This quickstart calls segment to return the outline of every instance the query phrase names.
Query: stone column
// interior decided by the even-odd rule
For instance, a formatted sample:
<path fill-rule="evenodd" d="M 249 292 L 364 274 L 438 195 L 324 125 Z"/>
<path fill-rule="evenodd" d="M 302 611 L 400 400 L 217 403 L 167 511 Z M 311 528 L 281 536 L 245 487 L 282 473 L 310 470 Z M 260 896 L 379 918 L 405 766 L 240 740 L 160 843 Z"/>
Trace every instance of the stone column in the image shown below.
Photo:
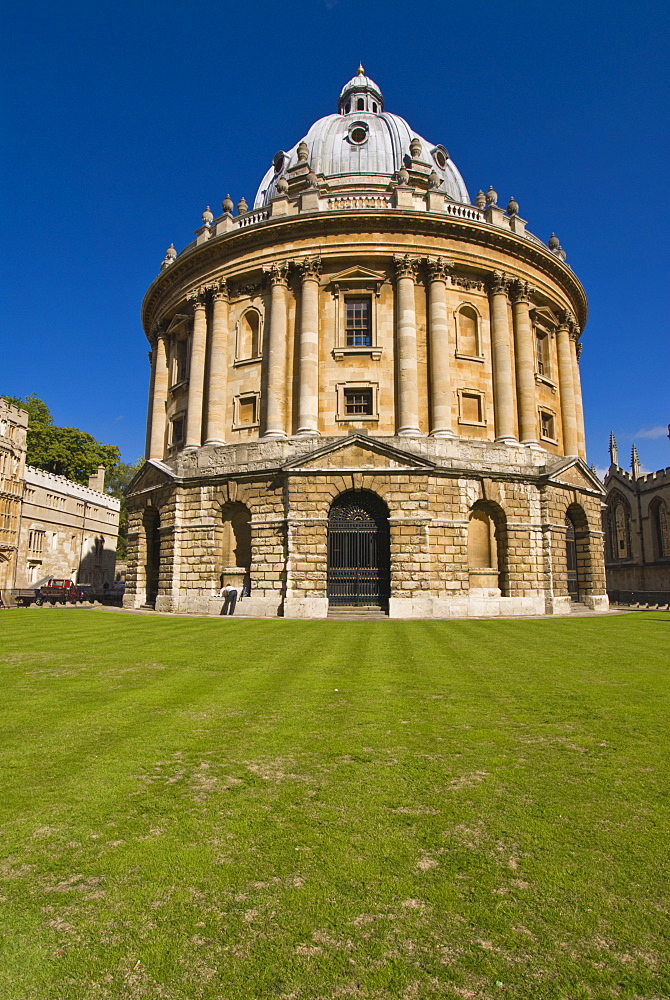
<path fill-rule="evenodd" d="M 166 416 L 166 408 L 168 389 L 168 371 L 165 332 L 159 328 L 156 332 L 156 339 L 152 354 L 152 368 L 150 406 L 150 428 L 147 458 L 162 460 L 164 456 L 165 444 Z"/>
<path fill-rule="evenodd" d="M 421 436 L 418 421 L 418 377 L 415 302 L 415 282 L 418 262 L 407 255 L 393 257 L 396 272 L 397 304 L 397 330 L 398 400 L 397 404 L 398 422 L 397 435 L 402 436 Z"/>
<path fill-rule="evenodd" d="M 427 263 L 429 278 L 429 339 L 430 361 L 430 401 L 431 407 L 430 436 L 441 438 L 455 437 L 452 427 L 452 392 L 450 374 L 450 352 L 446 288 L 451 266 L 442 257 L 429 259 Z"/>
<path fill-rule="evenodd" d="M 271 302 L 267 357 L 267 378 L 266 424 L 263 436 L 267 438 L 286 438 L 287 354 L 287 307 L 288 261 L 271 265 L 265 272 L 271 282 Z"/>
<path fill-rule="evenodd" d="M 573 365 L 573 384 L 575 403 L 578 443 L 578 455 L 586 462 L 586 447 L 580 372 L 579 361 L 582 346 L 578 341 L 580 331 L 575 323 L 571 332 L 570 342 Z"/>
<path fill-rule="evenodd" d="M 212 324 L 208 389 L 208 408 L 206 444 L 224 444 L 226 437 L 227 385 L 229 341 L 228 321 L 229 313 L 228 290 L 226 281 L 222 278 L 213 290 Z"/>
<path fill-rule="evenodd" d="M 320 257 L 303 261 L 300 266 L 301 282 L 301 302 L 299 356 L 299 407 L 297 436 L 314 437 L 318 436 L 319 400 L 318 384 L 319 370 L 319 278 L 321 267 Z"/>
<path fill-rule="evenodd" d="M 559 385 L 563 440 L 563 450 L 565 455 L 573 456 L 578 455 L 578 444 L 577 421 L 575 403 L 573 365 L 571 349 L 570 332 L 573 317 L 567 312 L 561 312 L 559 316 L 559 324 L 556 331 L 557 343 Z"/>
<path fill-rule="evenodd" d="M 187 409 L 186 434 L 185 448 L 191 449 L 200 447 L 202 443 L 202 424 L 207 328 L 207 319 L 204 289 L 199 289 L 189 295 L 188 299 L 192 302 L 194 315 L 190 354 L 189 375 L 189 387 Z"/>
<path fill-rule="evenodd" d="M 505 275 L 494 271 L 487 281 L 489 292 L 492 354 L 495 431 L 497 442 L 516 442 L 513 389 L 513 376 L 507 298 L 507 280 Z"/>
<path fill-rule="evenodd" d="M 513 306 L 513 316 L 519 437 L 522 444 L 538 444 L 535 371 L 535 349 L 532 323 L 530 316 L 530 298 L 531 290 L 527 282 L 515 281 L 511 287 Z"/>

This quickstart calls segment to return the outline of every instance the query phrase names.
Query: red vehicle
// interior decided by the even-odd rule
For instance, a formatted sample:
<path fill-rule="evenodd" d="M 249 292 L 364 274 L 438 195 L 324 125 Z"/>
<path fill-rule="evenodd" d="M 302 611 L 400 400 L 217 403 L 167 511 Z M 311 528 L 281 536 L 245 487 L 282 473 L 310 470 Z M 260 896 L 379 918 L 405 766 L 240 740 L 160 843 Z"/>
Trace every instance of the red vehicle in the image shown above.
<path fill-rule="evenodd" d="M 28 607 L 32 602 L 39 606 L 47 602 L 54 606 L 58 604 L 71 604 L 82 603 L 90 599 L 83 589 L 79 588 L 72 580 L 64 578 L 50 578 L 46 584 L 38 588 L 32 589 L 17 589 L 12 591 L 12 596 L 19 607 Z"/>

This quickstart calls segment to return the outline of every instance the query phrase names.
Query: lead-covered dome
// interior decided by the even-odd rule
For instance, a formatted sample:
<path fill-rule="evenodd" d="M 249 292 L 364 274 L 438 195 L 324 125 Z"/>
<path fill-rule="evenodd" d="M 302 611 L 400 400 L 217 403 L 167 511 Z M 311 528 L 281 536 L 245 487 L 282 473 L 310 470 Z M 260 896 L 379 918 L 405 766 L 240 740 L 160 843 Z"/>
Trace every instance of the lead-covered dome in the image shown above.
<path fill-rule="evenodd" d="M 288 151 L 279 151 L 262 181 L 253 206 L 259 208 L 269 203 L 275 195 L 278 180 L 298 163 L 298 146 L 302 147 L 302 159 L 306 158 L 313 173 L 331 188 L 344 188 L 364 191 L 386 187 L 402 168 L 417 162 L 436 174 L 431 186 L 456 202 L 469 204 L 470 200 L 464 181 L 444 146 L 432 143 L 418 135 L 401 116 L 385 112 L 382 92 L 375 82 L 365 75 L 361 65 L 357 76 L 343 86 L 338 103 L 339 113 L 326 116 L 314 123 L 304 138 Z"/>

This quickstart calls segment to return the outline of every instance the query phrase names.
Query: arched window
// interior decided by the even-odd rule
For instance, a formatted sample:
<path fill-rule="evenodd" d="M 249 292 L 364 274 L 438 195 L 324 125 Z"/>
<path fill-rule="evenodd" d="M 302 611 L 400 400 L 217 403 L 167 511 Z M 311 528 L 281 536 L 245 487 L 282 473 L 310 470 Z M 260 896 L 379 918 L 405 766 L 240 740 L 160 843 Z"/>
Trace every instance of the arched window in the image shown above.
<path fill-rule="evenodd" d="M 365 104 L 364 99 L 362 98 L 358 98 L 357 101 L 357 110 L 364 110 Z"/>
<path fill-rule="evenodd" d="M 466 305 L 457 310 L 456 319 L 457 354 L 469 357 L 480 357 L 479 331 L 479 316 L 473 307 Z"/>
<path fill-rule="evenodd" d="M 261 318 L 259 312 L 252 308 L 245 312 L 238 322 L 236 360 L 248 360 L 260 357 Z"/>
<path fill-rule="evenodd" d="M 656 558 L 666 558 L 670 557 L 670 526 L 668 522 L 668 511 L 666 502 L 660 498 L 656 498 L 650 506 L 650 511 L 653 530 L 655 552 Z"/>
<path fill-rule="evenodd" d="M 610 555 L 611 559 L 619 561 L 631 558 L 630 535 L 630 511 L 627 503 L 620 494 L 616 493 L 610 497 L 608 508 L 608 528 Z"/>

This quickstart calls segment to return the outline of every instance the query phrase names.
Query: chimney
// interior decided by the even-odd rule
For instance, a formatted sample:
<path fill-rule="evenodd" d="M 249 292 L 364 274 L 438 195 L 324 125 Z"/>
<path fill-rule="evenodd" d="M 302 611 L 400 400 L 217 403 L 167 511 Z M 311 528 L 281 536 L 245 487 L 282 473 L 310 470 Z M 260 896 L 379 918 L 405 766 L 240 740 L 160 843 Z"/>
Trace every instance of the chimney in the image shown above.
<path fill-rule="evenodd" d="M 105 466 L 101 464 L 98 467 L 97 472 L 89 476 L 88 487 L 101 493 L 104 492 L 105 478 Z"/>

